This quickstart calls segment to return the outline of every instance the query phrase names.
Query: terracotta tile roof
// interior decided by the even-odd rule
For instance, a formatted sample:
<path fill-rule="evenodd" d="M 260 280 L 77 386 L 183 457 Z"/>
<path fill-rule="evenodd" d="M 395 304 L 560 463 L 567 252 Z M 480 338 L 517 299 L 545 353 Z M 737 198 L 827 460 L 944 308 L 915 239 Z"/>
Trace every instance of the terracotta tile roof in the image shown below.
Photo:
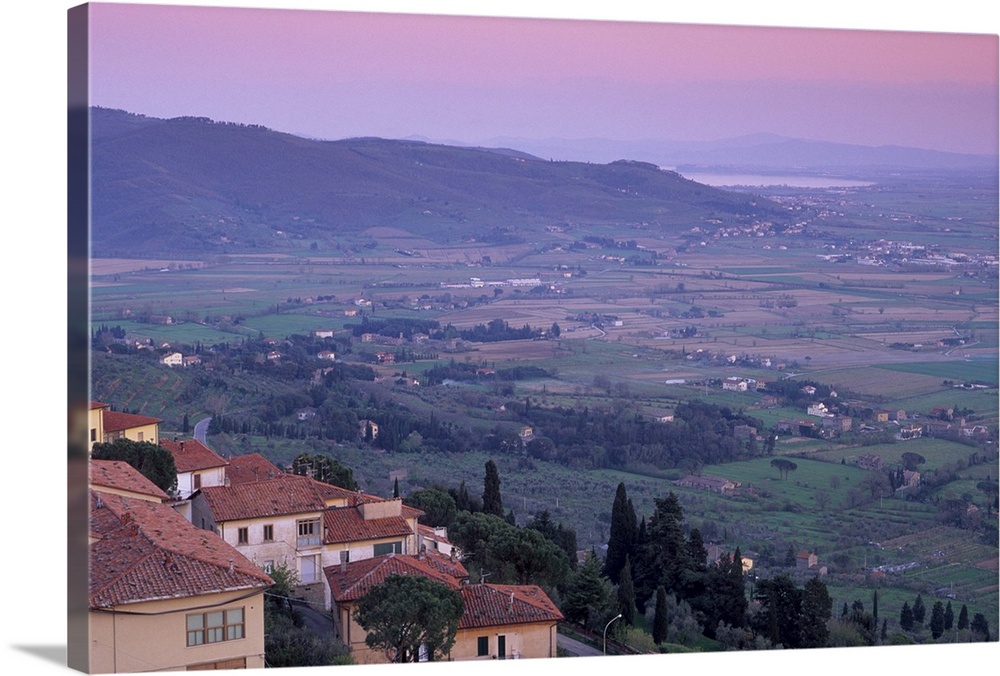
<path fill-rule="evenodd" d="M 248 519 L 267 516 L 301 514 L 326 510 L 328 500 L 342 499 L 353 494 L 344 489 L 326 484 L 307 477 L 285 473 L 271 479 L 233 484 L 226 486 L 203 487 L 200 492 L 208 504 L 216 522 Z"/>
<path fill-rule="evenodd" d="M 105 432 L 113 432 L 125 430 L 127 429 L 162 423 L 161 419 L 152 417 L 106 410 L 102 410 L 103 428 Z"/>
<path fill-rule="evenodd" d="M 365 520 L 356 507 L 342 507 L 329 509 L 324 512 L 324 522 L 325 528 L 324 543 L 328 544 L 383 539 L 395 537 L 404 537 L 412 535 L 413 531 L 404 516 L 397 516 Z"/>
<path fill-rule="evenodd" d="M 450 557 L 438 552 L 429 549 L 425 554 L 427 564 L 457 579 L 464 580 L 468 579 L 469 573 L 462 563 L 456 559 L 452 561 Z"/>
<path fill-rule="evenodd" d="M 230 457 L 226 472 L 226 477 L 231 484 L 245 483 L 270 479 L 285 473 L 282 470 L 258 453 L 251 453 L 243 455 Z"/>
<path fill-rule="evenodd" d="M 150 496 L 158 500 L 166 500 L 170 497 L 161 489 L 137 470 L 124 461 L 116 461 L 91 459 L 89 467 L 90 484 L 95 487 L 113 489 Z"/>
<path fill-rule="evenodd" d="M 331 589 L 333 599 L 340 603 L 355 601 L 365 595 L 370 588 L 382 582 L 391 575 L 422 575 L 456 589 L 461 586 L 459 580 L 429 564 L 427 559 L 421 559 L 415 556 L 389 554 L 387 555 L 350 563 L 345 566 L 337 565 L 326 567 L 324 571 Z"/>
<path fill-rule="evenodd" d="M 273 582 L 263 571 L 212 532 L 196 528 L 177 512 L 164 504 L 91 490 L 91 534 L 101 538 L 90 545 L 89 598 L 91 608 L 103 608 L 146 601 L 197 596 L 225 591 L 256 590 L 270 586 Z"/>
<path fill-rule="evenodd" d="M 173 457 L 178 472 L 186 472 L 227 466 L 227 461 L 195 439 L 180 439 L 182 440 L 160 438 L 159 445 L 169 451 Z"/>
<path fill-rule="evenodd" d="M 458 628 L 478 628 L 511 624 L 523 624 L 541 622 L 556 622 L 563 619 L 563 615 L 540 587 L 533 585 L 510 585 L 477 584 L 463 586 L 461 590 L 464 612 Z"/>

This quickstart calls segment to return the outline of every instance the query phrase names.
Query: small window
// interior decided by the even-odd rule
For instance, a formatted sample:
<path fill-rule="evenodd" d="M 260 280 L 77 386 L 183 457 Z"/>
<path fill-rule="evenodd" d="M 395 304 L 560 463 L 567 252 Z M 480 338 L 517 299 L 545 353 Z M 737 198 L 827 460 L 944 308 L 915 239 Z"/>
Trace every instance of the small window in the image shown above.
<path fill-rule="evenodd" d="M 274 539 L 273 524 L 268 524 L 263 526 L 263 540 L 266 542 L 272 542 Z"/>
<path fill-rule="evenodd" d="M 197 473 L 193 475 L 193 486 L 194 490 L 199 490 L 202 486 L 202 475 Z"/>
<path fill-rule="evenodd" d="M 481 656 L 480 657 L 489 655 L 489 640 L 488 636 L 480 636 L 477 640 L 477 656 Z"/>
<path fill-rule="evenodd" d="M 264 572 L 270 575 L 274 570 L 275 562 L 272 560 L 268 560 L 263 563 L 262 568 Z"/>
<path fill-rule="evenodd" d="M 238 545 L 244 545 L 248 544 L 249 539 L 248 534 L 248 527 L 240 527 L 238 530 Z"/>
<path fill-rule="evenodd" d="M 144 441 L 144 433 L 140 431 L 141 432 L 137 432 L 137 441 L 141 442 Z"/>
<path fill-rule="evenodd" d="M 90 441 L 92 442 L 96 442 L 97 438 L 97 429 L 95 428 L 91 428 L 90 431 Z"/>

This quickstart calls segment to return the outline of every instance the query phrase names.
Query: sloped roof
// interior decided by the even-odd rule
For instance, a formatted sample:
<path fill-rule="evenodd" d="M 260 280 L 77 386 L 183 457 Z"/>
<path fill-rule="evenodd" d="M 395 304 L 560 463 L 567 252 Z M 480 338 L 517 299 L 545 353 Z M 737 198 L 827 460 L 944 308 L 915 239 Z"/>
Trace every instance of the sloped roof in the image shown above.
<path fill-rule="evenodd" d="M 172 508 L 164 504 L 91 490 L 91 535 L 101 538 L 90 545 L 89 598 L 91 608 L 96 609 L 146 601 L 190 597 L 226 591 L 255 590 L 269 587 L 274 582 L 262 570 L 212 532 L 196 528 Z"/>
<path fill-rule="evenodd" d="M 159 445 L 169 451 L 173 457 L 178 472 L 187 472 L 227 466 L 227 461 L 197 440 L 192 438 L 179 440 L 160 438 Z"/>
<path fill-rule="evenodd" d="M 90 484 L 95 487 L 112 489 L 149 496 L 160 501 L 169 499 L 168 495 L 151 481 L 137 470 L 124 461 L 101 460 L 91 459 L 89 467 L 89 476 Z"/>
<path fill-rule="evenodd" d="M 128 429 L 161 423 L 162 419 L 146 416 L 120 412 L 112 411 L 105 409 L 102 412 L 103 428 L 105 432 L 111 432 L 122 431 Z"/>
<path fill-rule="evenodd" d="M 344 566 L 334 565 L 323 569 L 330 586 L 333 598 L 339 603 L 355 601 L 364 596 L 370 588 L 381 583 L 391 575 L 421 575 L 455 589 L 460 588 L 460 581 L 451 575 L 439 569 L 437 565 L 431 564 L 428 559 L 409 555 L 388 554 L 388 555 L 348 563 Z"/>
<path fill-rule="evenodd" d="M 244 455 L 234 456 L 229 459 L 226 471 L 226 477 L 232 484 L 253 482 L 275 478 L 284 473 L 281 469 L 256 452 Z"/>
<path fill-rule="evenodd" d="M 464 612 L 459 624 L 460 629 L 543 622 L 557 622 L 563 619 L 563 615 L 540 587 L 533 585 L 510 585 L 477 584 L 463 586 L 461 590 Z"/>
<path fill-rule="evenodd" d="M 394 537 L 410 536 L 413 532 L 407 520 L 402 516 L 397 516 L 364 520 L 357 507 L 342 507 L 329 509 L 324 512 L 324 524 L 326 528 L 324 542 L 328 544 L 382 539 Z"/>
<path fill-rule="evenodd" d="M 285 473 L 270 479 L 220 486 L 204 487 L 199 490 L 206 501 L 216 522 L 239 520 L 270 516 L 293 515 L 326 510 L 328 500 L 345 499 L 353 495 L 351 491 L 317 481 L 308 477 Z"/>
<path fill-rule="evenodd" d="M 456 559 L 454 561 L 448 556 L 433 550 L 427 550 L 425 554 L 425 562 L 430 566 L 459 580 L 467 580 L 470 575 L 462 563 Z"/>

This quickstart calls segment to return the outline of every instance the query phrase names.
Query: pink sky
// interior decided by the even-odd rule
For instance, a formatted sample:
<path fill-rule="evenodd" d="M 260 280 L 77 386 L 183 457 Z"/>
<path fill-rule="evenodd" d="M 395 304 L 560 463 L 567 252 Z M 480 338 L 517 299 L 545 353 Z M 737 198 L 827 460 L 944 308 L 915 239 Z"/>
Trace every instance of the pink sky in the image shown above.
<path fill-rule="evenodd" d="M 478 143 L 496 136 L 633 139 L 711 140 L 758 132 L 868 145 L 892 144 L 962 152 L 997 153 L 998 40 L 996 35 L 787 28 L 766 28 L 603 21 L 427 16 L 394 14 L 103 4 L 91 4 L 91 103 L 161 117 L 201 115 L 215 119 L 261 124 L 275 129 L 325 138 L 366 135 L 392 137 L 421 136 Z"/>

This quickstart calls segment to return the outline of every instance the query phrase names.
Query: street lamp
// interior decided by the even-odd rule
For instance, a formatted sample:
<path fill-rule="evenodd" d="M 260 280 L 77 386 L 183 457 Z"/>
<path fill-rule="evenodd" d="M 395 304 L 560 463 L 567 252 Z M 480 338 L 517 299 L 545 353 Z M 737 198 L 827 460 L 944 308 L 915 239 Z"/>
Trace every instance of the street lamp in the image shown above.
<path fill-rule="evenodd" d="M 608 628 L 613 622 L 621 618 L 623 614 L 619 613 L 619 614 L 610 620 L 607 624 L 604 629 L 603 636 L 603 652 L 606 656 L 606 636 Z"/>

